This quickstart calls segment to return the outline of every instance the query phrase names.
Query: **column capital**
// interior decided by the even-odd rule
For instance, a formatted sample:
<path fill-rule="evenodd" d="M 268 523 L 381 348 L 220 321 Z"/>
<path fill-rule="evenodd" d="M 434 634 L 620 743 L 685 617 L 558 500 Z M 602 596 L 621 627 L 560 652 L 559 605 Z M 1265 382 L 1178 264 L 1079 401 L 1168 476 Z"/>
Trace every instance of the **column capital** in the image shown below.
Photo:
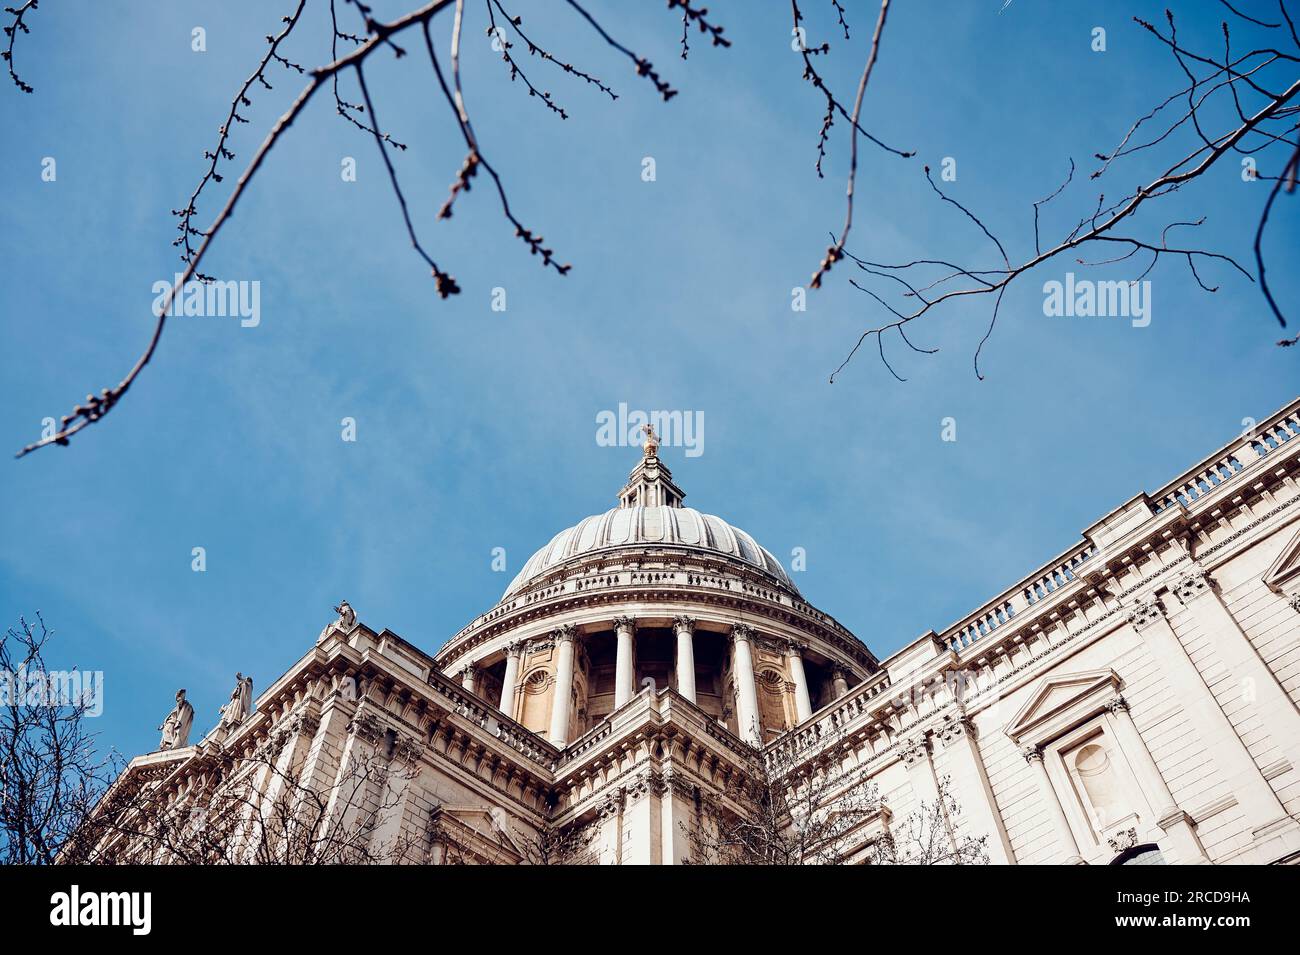
<path fill-rule="evenodd" d="M 684 615 L 678 615 L 673 618 L 673 623 L 674 629 L 678 631 L 685 630 L 688 632 L 693 633 L 696 627 L 697 622 L 695 618 Z"/>
<path fill-rule="evenodd" d="M 787 655 L 798 656 L 802 657 L 803 653 L 809 649 L 809 644 L 791 639 L 786 639 L 784 642 L 784 651 Z"/>
<path fill-rule="evenodd" d="M 1122 696 L 1117 696 L 1105 705 L 1105 709 L 1112 714 L 1116 714 L 1129 711 L 1129 705 L 1126 699 Z"/>
<path fill-rule="evenodd" d="M 1140 629 L 1165 618 L 1165 610 L 1156 596 L 1152 595 L 1144 599 L 1138 601 L 1128 609 L 1127 621 L 1135 627 Z"/>
<path fill-rule="evenodd" d="M 504 646 L 507 657 L 517 656 L 521 656 L 528 641 L 521 639 L 515 639 Z"/>
<path fill-rule="evenodd" d="M 1021 754 L 1024 759 L 1031 764 L 1035 762 L 1042 764 L 1044 760 L 1044 751 L 1042 745 L 1027 745 L 1021 748 Z"/>
<path fill-rule="evenodd" d="M 551 637 L 560 643 L 567 642 L 574 642 L 577 637 L 577 627 L 573 624 L 564 624 L 551 631 Z"/>
<path fill-rule="evenodd" d="M 1300 591 L 1290 596 L 1289 605 L 1291 609 L 1300 614 Z"/>
<path fill-rule="evenodd" d="M 1198 561 L 1193 561 L 1191 568 L 1182 573 L 1171 589 L 1177 598 L 1184 603 L 1201 594 L 1212 591 L 1213 580 L 1203 566 Z"/>
<path fill-rule="evenodd" d="M 901 757 L 908 770 L 928 757 L 930 746 L 927 732 L 923 732 L 910 737 L 906 737 L 900 741 Z"/>
<path fill-rule="evenodd" d="M 945 716 L 942 722 L 934 731 L 937 737 L 945 746 L 959 737 L 966 736 L 973 738 L 975 734 L 975 728 L 972 720 L 967 714 Z"/>
<path fill-rule="evenodd" d="M 746 624 L 742 623 L 736 623 L 732 625 L 731 634 L 732 639 L 736 641 L 751 642 L 754 636 L 753 628 Z"/>
<path fill-rule="evenodd" d="M 616 630 L 626 630 L 635 631 L 636 627 L 636 618 L 629 615 L 622 615 L 615 617 L 612 621 Z"/>
<path fill-rule="evenodd" d="M 384 727 L 378 719 L 371 713 L 362 713 L 355 716 L 348 724 L 347 731 L 371 743 L 377 742 L 383 732 Z"/>
<path fill-rule="evenodd" d="M 471 678 L 476 675 L 479 669 L 479 665 L 477 662 L 469 661 L 457 671 L 462 678 Z"/>

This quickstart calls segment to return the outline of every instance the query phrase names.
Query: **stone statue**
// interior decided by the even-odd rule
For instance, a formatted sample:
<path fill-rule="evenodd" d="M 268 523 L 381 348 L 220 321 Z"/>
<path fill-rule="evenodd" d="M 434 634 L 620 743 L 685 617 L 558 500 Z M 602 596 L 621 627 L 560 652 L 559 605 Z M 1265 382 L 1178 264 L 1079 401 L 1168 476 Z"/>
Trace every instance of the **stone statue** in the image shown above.
<path fill-rule="evenodd" d="M 188 739 L 194 716 L 193 706 L 185 699 L 186 689 L 179 689 L 176 694 L 176 704 L 158 729 L 163 733 L 158 750 L 180 749 L 188 745 Z"/>
<path fill-rule="evenodd" d="M 333 608 L 340 616 L 336 624 L 346 631 L 350 631 L 355 626 L 356 620 L 356 615 L 353 609 L 346 600 L 342 600 L 339 605 Z"/>
<path fill-rule="evenodd" d="M 221 726 L 233 726 L 238 724 L 252 712 L 252 677 L 243 677 L 242 673 L 237 672 L 236 677 L 237 683 L 231 694 L 229 702 L 221 708 Z"/>

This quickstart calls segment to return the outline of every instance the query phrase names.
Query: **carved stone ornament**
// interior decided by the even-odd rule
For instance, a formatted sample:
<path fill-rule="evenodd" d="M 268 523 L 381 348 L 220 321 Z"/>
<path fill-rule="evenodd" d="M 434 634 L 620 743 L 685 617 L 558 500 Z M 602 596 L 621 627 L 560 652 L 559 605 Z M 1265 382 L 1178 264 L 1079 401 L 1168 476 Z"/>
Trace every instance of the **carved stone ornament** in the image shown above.
<path fill-rule="evenodd" d="M 1127 619 L 1130 624 L 1139 628 L 1144 627 L 1164 617 L 1164 610 L 1159 601 L 1154 595 L 1138 602 L 1128 610 Z"/>
<path fill-rule="evenodd" d="M 600 819 L 607 819 L 616 817 L 623 807 L 624 798 L 624 791 L 620 788 L 603 801 L 599 806 L 597 811 Z"/>
<path fill-rule="evenodd" d="M 363 713 L 353 718 L 348 725 L 348 731 L 369 742 L 376 742 L 382 734 L 383 727 L 379 720 L 371 713 Z"/>
<path fill-rule="evenodd" d="M 964 735 L 974 736 L 974 725 L 970 718 L 964 715 L 949 715 L 945 717 L 941 725 L 935 729 L 935 734 L 945 746 L 954 740 Z"/>
<path fill-rule="evenodd" d="M 1300 591 L 1290 597 L 1289 605 L 1293 611 L 1300 613 Z"/>
<path fill-rule="evenodd" d="M 1173 592 L 1181 602 L 1185 603 L 1192 598 L 1206 592 L 1211 589 L 1211 579 L 1203 567 L 1198 563 L 1194 563 L 1191 569 L 1182 574 L 1173 588 Z"/>
<path fill-rule="evenodd" d="M 1119 853 L 1135 847 L 1138 843 L 1138 836 L 1136 828 L 1131 828 L 1118 832 L 1115 836 L 1108 839 L 1108 843 L 1114 853 Z"/>
<path fill-rule="evenodd" d="M 753 631 L 751 627 L 742 623 L 737 623 L 732 626 L 732 635 L 734 639 L 748 641 L 753 639 Z"/>
<path fill-rule="evenodd" d="M 674 629 L 677 631 L 685 630 L 689 633 L 694 633 L 696 625 L 696 619 L 688 616 L 680 615 L 673 618 Z"/>
<path fill-rule="evenodd" d="M 1129 710 L 1129 705 L 1123 696 L 1119 696 L 1107 703 L 1105 707 L 1107 711 L 1113 714 Z"/>
<path fill-rule="evenodd" d="M 394 753 L 394 759 L 401 762 L 412 765 L 418 761 L 422 752 L 422 748 L 415 738 L 405 735 L 398 738 L 395 744 Z"/>
<path fill-rule="evenodd" d="M 636 618 L 631 616 L 618 616 L 612 621 L 616 630 L 627 630 L 635 632 L 636 626 Z"/>
<path fill-rule="evenodd" d="M 928 739 L 923 733 L 912 737 L 904 739 L 901 743 L 901 755 L 905 766 L 909 769 L 923 760 L 927 757 L 929 749 Z"/>
<path fill-rule="evenodd" d="M 1022 748 L 1021 754 L 1026 761 L 1031 763 L 1035 761 L 1042 763 L 1044 757 L 1043 748 L 1039 745 L 1030 745 Z"/>

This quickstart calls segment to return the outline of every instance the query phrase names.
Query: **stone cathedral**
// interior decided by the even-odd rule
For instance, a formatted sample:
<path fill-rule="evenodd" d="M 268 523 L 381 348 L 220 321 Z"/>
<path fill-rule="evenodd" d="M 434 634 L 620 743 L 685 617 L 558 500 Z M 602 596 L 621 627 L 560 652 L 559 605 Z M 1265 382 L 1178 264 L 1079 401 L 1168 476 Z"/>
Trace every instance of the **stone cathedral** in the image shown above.
<path fill-rule="evenodd" d="M 388 809 L 367 834 L 378 846 L 401 835 L 416 851 L 401 861 L 526 863 L 534 835 L 580 828 L 589 834 L 583 859 L 604 864 L 689 863 L 701 799 L 759 763 L 793 773 L 811 765 L 851 769 L 872 779 L 881 808 L 854 832 L 845 858 L 856 859 L 916 807 L 942 804 L 941 783 L 960 807 L 946 835 L 984 837 L 989 861 L 999 864 L 1300 863 L 1300 405 L 1299 398 L 1153 493 L 1139 493 L 1100 518 L 1062 552 L 941 631 L 928 630 L 883 661 L 831 615 L 809 603 L 778 560 L 749 534 L 722 519 L 687 506 L 651 432 L 615 506 L 559 532 L 529 559 L 495 604 L 431 654 L 387 630 L 368 627 L 346 603 L 298 662 L 244 707 L 234 695 L 228 719 L 197 743 L 174 733 L 159 751 L 135 758 L 115 786 L 134 785 L 159 802 L 184 800 L 195 783 L 255 752 L 292 771 L 297 786 L 326 788 L 363 755 L 395 767 L 379 781 Z M 286 787 L 255 782 L 258 800 L 283 799 Z"/>

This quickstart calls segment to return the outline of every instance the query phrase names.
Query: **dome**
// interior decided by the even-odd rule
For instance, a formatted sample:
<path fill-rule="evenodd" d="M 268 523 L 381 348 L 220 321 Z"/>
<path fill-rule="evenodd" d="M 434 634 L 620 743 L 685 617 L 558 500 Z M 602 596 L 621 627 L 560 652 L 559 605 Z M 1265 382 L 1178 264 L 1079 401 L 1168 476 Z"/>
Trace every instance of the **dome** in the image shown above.
<path fill-rule="evenodd" d="M 603 550 L 662 546 L 688 548 L 738 559 L 766 573 L 797 596 L 801 595 L 777 559 L 744 531 L 715 516 L 684 506 L 668 504 L 636 505 L 625 504 L 603 513 L 591 516 L 555 535 L 549 543 L 533 554 L 503 594 L 503 601 L 525 588 L 527 584 L 549 570 L 573 559 L 590 555 Z"/>

